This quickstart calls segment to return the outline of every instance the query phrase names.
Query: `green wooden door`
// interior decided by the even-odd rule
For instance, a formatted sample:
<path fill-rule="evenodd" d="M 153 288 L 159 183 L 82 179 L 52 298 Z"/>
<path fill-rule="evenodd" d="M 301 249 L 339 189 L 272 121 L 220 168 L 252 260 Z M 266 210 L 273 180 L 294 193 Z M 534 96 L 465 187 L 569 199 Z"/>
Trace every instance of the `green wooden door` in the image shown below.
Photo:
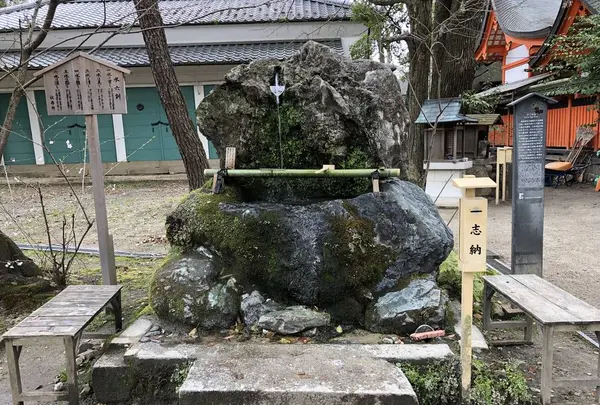
<path fill-rule="evenodd" d="M 162 126 L 160 123 L 162 107 L 155 88 L 127 88 L 127 97 L 128 113 L 123 116 L 123 120 L 127 158 L 128 161 L 158 161 L 162 160 L 162 149 L 161 134 Z"/>
<path fill-rule="evenodd" d="M 218 159 L 219 157 L 217 151 L 212 142 L 208 141 L 209 149 L 209 159 Z M 209 95 L 212 90 L 214 89 L 215 85 L 204 85 L 204 95 L 205 97 Z"/>
<path fill-rule="evenodd" d="M 127 92 L 128 114 L 123 115 L 126 147 L 129 161 L 145 161 L 182 160 L 170 125 L 163 108 L 156 88 L 129 88 Z M 185 99 L 189 114 L 196 126 L 196 119 L 193 86 L 183 86 L 181 89 Z"/>
<path fill-rule="evenodd" d="M 17 109 L 16 114 L 11 133 L 4 151 L 4 160 L 6 165 L 24 165 L 36 163 L 34 152 L 26 98 L 22 97 Z M 10 99 L 10 94 L 0 94 L 0 122 L 3 122 L 7 111 Z"/>
<path fill-rule="evenodd" d="M 45 147 L 44 151 L 45 163 L 50 164 L 54 163 L 52 157 L 59 163 L 80 163 L 89 161 L 89 155 L 85 135 L 85 116 L 48 116 L 44 91 L 36 91 L 35 95 L 38 112 L 41 118 L 43 139 Z M 116 162 L 116 154 L 113 124 L 111 115 L 98 115 L 100 149 L 103 162 Z"/>

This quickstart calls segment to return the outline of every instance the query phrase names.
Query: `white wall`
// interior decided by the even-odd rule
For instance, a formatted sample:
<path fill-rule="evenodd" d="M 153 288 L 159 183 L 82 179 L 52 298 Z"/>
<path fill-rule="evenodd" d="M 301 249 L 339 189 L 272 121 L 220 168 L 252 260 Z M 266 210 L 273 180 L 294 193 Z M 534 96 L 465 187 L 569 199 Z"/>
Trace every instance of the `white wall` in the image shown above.
<path fill-rule="evenodd" d="M 505 72 L 505 83 L 511 83 L 522 80 L 527 79 L 529 75 L 526 69 L 529 69 L 529 64 L 523 64 L 507 70 Z"/>
<path fill-rule="evenodd" d="M 223 43 L 294 41 L 312 39 L 321 40 L 339 38 L 357 38 L 365 32 L 365 28 L 362 24 L 346 21 L 325 22 L 278 23 L 211 25 L 174 27 L 165 29 L 168 43 L 172 45 Z M 97 32 L 93 29 L 66 29 L 50 31 L 42 47 L 56 46 L 58 48 L 72 48 L 79 45 L 85 39 L 85 47 L 93 47 L 103 42 L 110 34 L 110 29 Z M 116 46 L 145 46 L 141 33 L 124 34 L 114 36 L 106 42 L 105 47 Z M 18 33 L 2 33 L 0 37 L 0 50 L 13 49 L 19 45 Z M 133 28 L 134 33 L 138 28 Z M 92 34 L 89 38 L 87 34 Z"/>
<path fill-rule="evenodd" d="M 528 48 L 524 45 L 520 46 L 510 50 L 507 54 L 506 57 L 506 64 L 510 64 L 526 58 L 529 58 L 529 52 Z"/>
<path fill-rule="evenodd" d="M 529 69 L 529 65 L 530 64 L 526 63 L 521 65 L 514 67 L 505 71 L 505 83 L 510 83 L 526 79 L 530 76 L 526 70 Z M 522 45 L 513 49 L 507 52 L 505 64 L 508 65 L 529 58 L 529 49 L 524 45 Z"/>

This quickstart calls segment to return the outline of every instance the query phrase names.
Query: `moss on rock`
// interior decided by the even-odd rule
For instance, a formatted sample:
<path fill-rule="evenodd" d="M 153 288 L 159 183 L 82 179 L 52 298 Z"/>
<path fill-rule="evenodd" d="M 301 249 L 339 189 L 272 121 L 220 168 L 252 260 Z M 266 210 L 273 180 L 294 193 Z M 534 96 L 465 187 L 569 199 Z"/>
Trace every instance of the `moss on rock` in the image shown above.
<path fill-rule="evenodd" d="M 470 393 L 467 398 L 462 397 L 460 366 L 458 359 L 425 365 L 398 364 L 405 374 L 416 393 L 420 405 L 529 405 L 533 402 L 526 380 L 524 372 L 514 363 L 504 363 L 489 361 L 474 360 Z"/>

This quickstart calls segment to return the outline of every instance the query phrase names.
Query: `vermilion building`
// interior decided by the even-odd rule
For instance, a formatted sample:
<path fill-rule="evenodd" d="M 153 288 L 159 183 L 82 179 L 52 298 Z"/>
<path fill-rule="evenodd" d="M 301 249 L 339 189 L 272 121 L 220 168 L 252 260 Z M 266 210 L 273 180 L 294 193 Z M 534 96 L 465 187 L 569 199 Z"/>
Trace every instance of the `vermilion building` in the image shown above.
<path fill-rule="evenodd" d="M 538 69 L 548 63 L 551 38 L 556 35 L 566 34 L 577 17 L 600 12 L 600 0 L 491 0 L 480 37 L 480 42 L 475 55 L 478 62 L 501 64 L 502 84 L 478 94 L 482 96 L 496 94 L 500 99 L 500 106 L 504 125 L 495 127 L 490 133 L 489 140 L 492 145 L 512 145 L 513 127 L 513 118 L 509 109 L 503 106 L 521 95 L 534 91 L 542 92 L 558 84 L 561 79 L 551 77 L 550 73 L 544 73 Z M 576 94 L 567 94 L 554 97 L 559 101 L 548 108 L 547 147 L 568 149 L 573 145 L 577 127 L 584 125 L 594 124 L 598 134 L 598 113 L 594 107 L 595 97 L 581 97 Z M 600 144 L 600 136 L 597 135 L 589 145 L 598 150 Z"/>

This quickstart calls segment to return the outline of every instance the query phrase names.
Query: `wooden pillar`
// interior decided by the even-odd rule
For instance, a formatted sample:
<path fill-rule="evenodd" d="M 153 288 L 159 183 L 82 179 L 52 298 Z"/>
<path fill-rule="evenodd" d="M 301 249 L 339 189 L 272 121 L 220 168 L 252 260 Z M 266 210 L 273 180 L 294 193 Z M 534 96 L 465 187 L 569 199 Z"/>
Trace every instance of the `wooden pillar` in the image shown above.
<path fill-rule="evenodd" d="M 101 159 L 97 115 L 86 115 L 86 134 L 88 141 L 90 168 L 92 180 L 95 210 L 95 223 L 97 230 L 103 284 L 108 285 L 117 285 L 114 251 L 112 248 L 112 240 L 109 235 L 106 205 L 104 187 L 104 176 L 103 167 Z"/>
<path fill-rule="evenodd" d="M 457 135 L 457 126 L 454 127 L 453 147 L 453 160 L 457 160 L 457 142 L 458 144 Z"/>

